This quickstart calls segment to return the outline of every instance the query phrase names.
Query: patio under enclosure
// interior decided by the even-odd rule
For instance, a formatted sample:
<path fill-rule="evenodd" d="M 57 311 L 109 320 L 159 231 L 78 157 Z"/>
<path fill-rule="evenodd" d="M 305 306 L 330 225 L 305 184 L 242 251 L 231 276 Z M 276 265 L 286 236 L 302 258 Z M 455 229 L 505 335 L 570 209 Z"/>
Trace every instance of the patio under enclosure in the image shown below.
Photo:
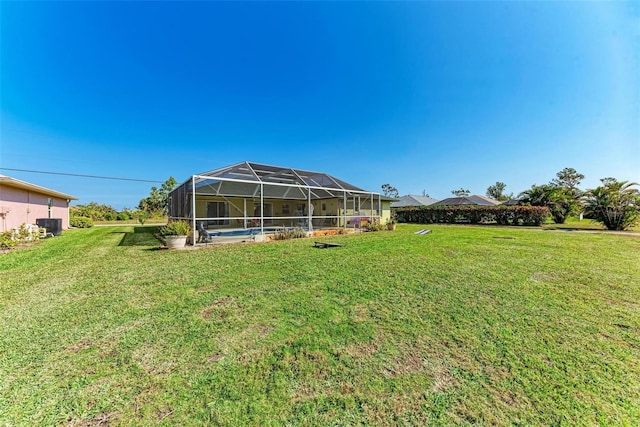
<path fill-rule="evenodd" d="M 170 193 L 169 212 L 170 220 L 184 219 L 192 223 L 194 243 L 200 223 L 213 236 L 229 233 L 254 235 L 267 233 L 284 228 L 300 228 L 309 233 L 315 229 L 352 227 L 358 228 L 367 222 L 382 221 L 390 216 L 390 200 L 375 192 L 369 192 L 324 173 L 246 162 L 194 175 Z"/>

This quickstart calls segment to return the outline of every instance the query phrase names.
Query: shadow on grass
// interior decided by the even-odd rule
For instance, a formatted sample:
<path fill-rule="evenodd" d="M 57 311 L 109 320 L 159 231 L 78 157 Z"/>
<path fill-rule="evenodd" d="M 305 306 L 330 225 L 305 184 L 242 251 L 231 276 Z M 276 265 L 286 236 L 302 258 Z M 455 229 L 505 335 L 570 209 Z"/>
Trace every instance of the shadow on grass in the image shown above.
<path fill-rule="evenodd" d="M 121 242 L 120 241 L 119 246 L 156 246 L 161 242 L 156 238 L 154 234 L 157 230 L 157 227 L 151 226 L 152 227 L 147 226 L 147 227 L 138 226 L 133 228 L 133 231 L 129 232 L 124 232 Z"/>

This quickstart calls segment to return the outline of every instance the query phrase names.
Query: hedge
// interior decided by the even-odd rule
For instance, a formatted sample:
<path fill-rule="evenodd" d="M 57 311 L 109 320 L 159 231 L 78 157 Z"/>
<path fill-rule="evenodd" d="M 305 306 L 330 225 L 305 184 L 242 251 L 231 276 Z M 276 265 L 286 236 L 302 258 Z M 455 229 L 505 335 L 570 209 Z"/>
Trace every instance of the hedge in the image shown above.
<path fill-rule="evenodd" d="M 88 217 L 77 216 L 75 217 L 71 217 L 70 220 L 70 226 L 77 228 L 90 228 L 94 226 L 94 223 L 92 219 Z"/>
<path fill-rule="evenodd" d="M 398 221 L 408 223 L 460 223 L 483 224 L 496 223 L 502 225 L 527 226 L 540 226 L 548 217 L 551 213 L 547 207 L 533 206 L 436 206 L 432 207 L 396 209 L 395 214 Z"/>

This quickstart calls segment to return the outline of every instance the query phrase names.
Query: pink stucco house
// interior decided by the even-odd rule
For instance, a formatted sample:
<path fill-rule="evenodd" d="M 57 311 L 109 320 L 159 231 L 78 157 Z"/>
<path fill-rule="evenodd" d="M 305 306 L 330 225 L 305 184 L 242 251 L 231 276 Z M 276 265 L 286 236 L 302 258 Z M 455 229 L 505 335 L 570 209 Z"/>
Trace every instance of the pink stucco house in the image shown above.
<path fill-rule="evenodd" d="M 77 200 L 76 197 L 0 174 L 0 231 L 7 231 L 18 227 L 23 224 L 35 224 L 37 219 L 44 218 L 61 218 L 63 230 L 69 228 L 69 204 L 71 200 Z"/>

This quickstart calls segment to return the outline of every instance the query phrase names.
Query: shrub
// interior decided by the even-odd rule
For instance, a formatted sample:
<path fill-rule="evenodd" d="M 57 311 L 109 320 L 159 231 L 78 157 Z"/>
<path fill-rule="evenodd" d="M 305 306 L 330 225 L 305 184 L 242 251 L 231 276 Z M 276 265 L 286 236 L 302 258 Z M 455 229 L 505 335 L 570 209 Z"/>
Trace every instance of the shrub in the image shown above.
<path fill-rule="evenodd" d="M 150 215 L 147 211 L 139 210 L 141 211 L 136 211 L 135 216 L 140 224 L 143 225 L 144 225 L 147 219 L 149 219 Z"/>
<path fill-rule="evenodd" d="M 541 225 L 547 218 L 550 214 L 549 208 L 540 206 L 436 206 L 432 207 L 410 208 L 395 211 L 399 222 L 428 224 L 429 223 L 460 223 L 483 224 L 496 223 L 502 225 L 514 225 L 537 226 Z"/>
<path fill-rule="evenodd" d="M 5 249 L 12 247 L 18 244 L 18 241 L 13 239 L 12 236 L 12 232 L 8 231 L 0 233 L 0 248 Z"/>
<path fill-rule="evenodd" d="M 295 227 L 297 228 L 287 229 L 285 228 L 274 233 L 274 240 L 284 240 L 300 238 L 305 238 L 307 235 L 305 231 L 299 227 Z"/>
<path fill-rule="evenodd" d="M 70 224 L 72 227 L 79 228 L 90 228 L 94 226 L 94 222 L 91 218 L 87 217 L 77 216 L 75 217 L 71 217 L 70 220 Z"/>
<path fill-rule="evenodd" d="M 0 233 L 0 248 L 6 249 L 23 243 L 35 241 L 39 239 L 41 234 L 41 228 L 36 225 L 30 224 L 23 224 L 19 227 L 12 230 Z"/>
<path fill-rule="evenodd" d="M 386 227 L 386 226 L 379 223 L 379 221 L 373 221 L 366 224 L 365 230 L 370 232 L 381 231 L 387 228 Z"/>
<path fill-rule="evenodd" d="M 160 234 L 164 236 L 185 236 L 191 234 L 191 225 L 187 221 L 181 220 L 177 220 L 175 221 L 170 221 L 167 225 L 160 227 Z"/>
<path fill-rule="evenodd" d="M 87 205 L 79 205 L 70 207 L 70 217 L 86 217 L 90 218 L 94 221 L 98 221 L 109 220 L 115 219 L 117 213 L 114 208 L 110 206 L 93 202 L 92 202 Z"/>

